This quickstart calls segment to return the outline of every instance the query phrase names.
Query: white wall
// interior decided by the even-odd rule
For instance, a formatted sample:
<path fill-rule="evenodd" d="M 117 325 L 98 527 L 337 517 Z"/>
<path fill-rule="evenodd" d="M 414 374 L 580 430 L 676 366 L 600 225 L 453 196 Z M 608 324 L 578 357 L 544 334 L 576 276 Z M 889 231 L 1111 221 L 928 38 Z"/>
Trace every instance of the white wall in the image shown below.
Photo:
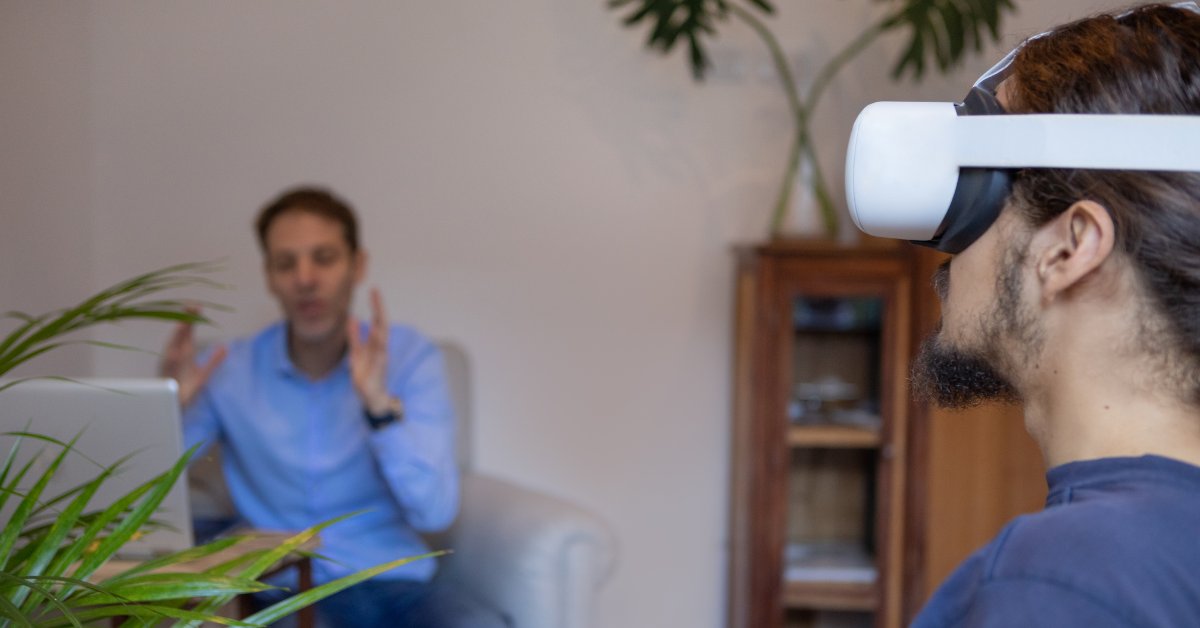
<path fill-rule="evenodd" d="M 690 82 L 680 53 L 662 59 L 642 49 L 643 33 L 622 29 L 603 3 L 532 0 L 458 2 L 119 1 L 83 3 L 0 1 L 0 126 L 4 229 L 0 234 L 0 309 L 59 306 L 132 273 L 185 260 L 225 259 L 231 291 L 207 295 L 236 307 L 208 338 L 247 334 L 276 315 L 262 288 L 250 223 L 255 209 L 282 187 L 304 180 L 330 184 L 359 206 L 372 263 L 369 281 L 382 287 L 391 315 L 467 347 L 476 374 L 477 458 L 481 469 L 572 498 L 599 512 L 614 525 L 623 543 L 619 571 L 601 599 L 601 627 L 714 627 L 723 625 L 730 395 L 732 245 L 762 239 L 789 132 L 784 101 L 771 79 L 758 76 L 767 58 L 752 32 L 733 22 L 713 46 L 723 70 L 704 86 Z M 895 85 L 886 76 L 901 42 L 894 37 L 873 48 L 841 78 L 822 105 L 817 136 L 832 181 L 840 181 L 842 149 L 855 113 L 868 101 L 886 98 L 957 99 L 1002 50 L 991 50 L 951 78 Z M 880 10 L 879 3 L 815 0 L 784 4 L 772 23 L 792 54 L 821 59 Z M 1080 1 L 1025 4 L 1004 42 L 1110 2 Z M 94 355 L 96 373 L 149 374 L 153 357 L 105 352 Z M 165 330 L 137 326 L 104 331 L 103 338 L 157 347 Z"/>
<path fill-rule="evenodd" d="M 0 313 L 17 310 L 36 314 L 67 305 L 68 300 L 91 289 L 92 219 L 90 208 L 88 77 L 88 20 L 81 4 L 0 2 L 0 247 Z M 48 354 L 35 365 L 46 372 L 78 375 L 88 371 L 91 357 L 86 349 L 78 348 Z"/>

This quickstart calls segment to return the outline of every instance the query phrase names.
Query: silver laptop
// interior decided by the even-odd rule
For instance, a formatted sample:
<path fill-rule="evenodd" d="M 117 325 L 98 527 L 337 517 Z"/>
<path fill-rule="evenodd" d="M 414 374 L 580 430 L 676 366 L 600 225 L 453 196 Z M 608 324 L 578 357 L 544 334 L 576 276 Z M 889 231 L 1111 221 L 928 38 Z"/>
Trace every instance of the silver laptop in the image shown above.
<path fill-rule="evenodd" d="M 182 454 L 182 434 L 176 382 L 168 379 L 81 379 L 76 381 L 34 380 L 23 382 L 0 392 L 0 432 L 29 431 L 67 442 L 79 434 L 75 447 L 82 455 L 68 454 L 43 496 L 53 496 L 94 478 L 106 466 L 133 454 L 101 487 L 85 510 L 99 511 L 143 483 L 170 468 Z M 167 525 L 129 543 L 118 553 L 120 558 L 143 559 L 192 546 L 192 526 L 186 491 L 186 476 L 181 476 L 152 518 Z M 61 450 L 58 446 L 38 440 L 22 439 L 20 463 L 37 454 L 38 458 L 28 477 L 38 477 Z M 0 435 L 0 456 L 8 453 L 15 437 Z M 11 498 L 0 518 L 7 521 L 13 507 Z"/>

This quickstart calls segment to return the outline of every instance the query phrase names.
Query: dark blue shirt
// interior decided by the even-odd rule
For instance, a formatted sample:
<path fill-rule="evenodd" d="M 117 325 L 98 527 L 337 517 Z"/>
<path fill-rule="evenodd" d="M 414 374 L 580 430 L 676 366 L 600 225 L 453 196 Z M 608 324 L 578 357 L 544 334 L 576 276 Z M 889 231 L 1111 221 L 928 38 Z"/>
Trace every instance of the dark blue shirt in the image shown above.
<path fill-rule="evenodd" d="M 1071 627 L 1200 627 L 1200 468 L 1156 455 L 1137 458 L 1112 458 L 1074 462 L 1051 469 L 1047 475 L 1049 490 L 1045 511 L 1016 518 L 990 543 L 966 560 L 938 589 L 913 624 L 914 628 Z"/>

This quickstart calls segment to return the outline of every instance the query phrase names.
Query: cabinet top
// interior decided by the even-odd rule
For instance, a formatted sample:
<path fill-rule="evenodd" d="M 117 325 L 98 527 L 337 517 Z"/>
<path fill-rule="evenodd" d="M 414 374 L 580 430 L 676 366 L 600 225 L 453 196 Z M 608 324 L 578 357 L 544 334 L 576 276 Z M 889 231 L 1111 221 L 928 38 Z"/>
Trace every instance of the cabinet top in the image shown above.
<path fill-rule="evenodd" d="M 779 238 L 760 243 L 736 245 L 735 250 L 739 256 L 838 256 L 902 256 L 911 254 L 914 245 L 898 240 L 872 237 L 863 234 L 858 242 L 848 244 L 829 239 Z"/>

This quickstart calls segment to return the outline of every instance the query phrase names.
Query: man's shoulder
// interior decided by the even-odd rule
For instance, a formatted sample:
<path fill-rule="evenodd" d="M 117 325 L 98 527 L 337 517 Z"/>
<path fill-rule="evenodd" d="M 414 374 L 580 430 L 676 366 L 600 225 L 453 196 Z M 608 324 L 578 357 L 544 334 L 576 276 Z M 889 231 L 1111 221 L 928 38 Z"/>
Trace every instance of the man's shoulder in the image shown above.
<path fill-rule="evenodd" d="M 1194 528 L 1199 524 L 1192 509 L 1179 507 L 1169 496 L 1154 494 L 1153 490 L 1109 495 L 1105 498 L 1069 503 L 1016 519 L 981 557 L 981 585 L 1024 582 L 1066 590 L 1125 609 L 1137 609 L 1137 614 L 1164 614 L 1169 617 L 1197 616 L 1196 600 L 1200 600 L 1200 581 L 1183 575 L 1191 573 L 1200 560 L 1200 544 L 1195 542 Z"/>
<path fill-rule="evenodd" d="M 1041 574 L 1064 564 L 1077 564 L 1080 559 L 1110 560 L 1112 554 L 1122 552 L 1121 540 L 1130 523 L 1125 513 L 1116 512 L 1102 504 L 1069 504 L 1022 516 L 1010 523 L 990 547 L 988 575 L 1012 576 L 1027 573 Z"/>
<path fill-rule="evenodd" d="M 1044 605 L 1043 612 L 1086 605 L 1124 621 L 1134 617 L 1155 619 L 1134 624 L 1173 625 L 1170 618 L 1196 617 L 1196 600 L 1200 600 L 1200 585 L 1184 577 L 1200 559 L 1200 551 L 1190 535 L 1169 535 L 1147 523 L 1156 517 L 1155 512 L 1140 512 L 1132 506 L 1144 506 L 1142 501 L 1116 499 L 1065 504 L 1014 519 L 990 543 L 965 561 L 939 589 L 915 626 L 958 626 L 967 612 L 974 612 L 997 600 L 1007 604 L 1016 599 Z M 1058 625 L 1085 625 L 1069 622 Z"/>
<path fill-rule="evenodd" d="M 434 345 L 434 341 L 426 334 L 411 324 L 400 322 L 389 322 L 389 337 L 393 339 L 399 339 L 408 342 L 416 342 Z"/>
<path fill-rule="evenodd" d="M 1164 532 L 1160 526 L 1172 518 L 1172 505 L 1166 502 L 1156 505 L 1140 496 L 1130 495 L 1108 499 L 1064 504 L 1015 519 L 991 547 L 989 574 L 995 576 L 1045 575 L 1067 570 L 1075 577 L 1088 573 L 1088 565 L 1103 566 L 1137 563 L 1162 555 L 1169 556 L 1181 550 L 1200 558 L 1200 545 Z"/>
<path fill-rule="evenodd" d="M 438 343 L 417 328 L 409 324 L 393 322 L 389 324 L 389 349 L 393 356 L 409 359 L 418 358 L 439 353 Z"/>

